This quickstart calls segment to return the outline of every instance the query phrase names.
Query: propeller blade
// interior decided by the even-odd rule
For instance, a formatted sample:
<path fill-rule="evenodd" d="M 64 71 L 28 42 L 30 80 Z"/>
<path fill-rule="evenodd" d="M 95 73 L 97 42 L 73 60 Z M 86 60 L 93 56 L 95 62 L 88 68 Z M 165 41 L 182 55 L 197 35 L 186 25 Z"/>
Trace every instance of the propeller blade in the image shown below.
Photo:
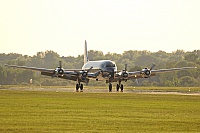
<path fill-rule="evenodd" d="M 59 61 L 59 67 L 62 68 L 62 61 Z"/>
<path fill-rule="evenodd" d="M 87 71 L 83 70 L 82 71 L 78 73 L 80 77 L 81 78 L 85 80 L 88 75 L 89 71 L 91 71 L 93 67 L 90 67 Z"/>
<path fill-rule="evenodd" d="M 150 69 L 151 71 L 156 65 L 154 63 L 153 64 Z"/>
<path fill-rule="evenodd" d="M 127 64 L 125 64 L 125 71 L 127 71 Z"/>
<path fill-rule="evenodd" d="M 93 69 L 92 65 L 87 71 L 87 73 Z"/>

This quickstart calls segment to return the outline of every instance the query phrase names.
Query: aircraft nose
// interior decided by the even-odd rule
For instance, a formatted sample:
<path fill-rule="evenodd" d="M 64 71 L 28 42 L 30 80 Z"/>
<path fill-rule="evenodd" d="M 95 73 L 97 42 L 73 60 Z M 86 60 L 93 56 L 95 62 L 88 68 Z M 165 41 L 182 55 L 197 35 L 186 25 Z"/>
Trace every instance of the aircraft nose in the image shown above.
<path fill-rule="evenodd" d="M 114 78 L 114 69 L 112 68 L 111 67 L 108 71 L 110 75 L 109 76 L 110 78 Z"/>

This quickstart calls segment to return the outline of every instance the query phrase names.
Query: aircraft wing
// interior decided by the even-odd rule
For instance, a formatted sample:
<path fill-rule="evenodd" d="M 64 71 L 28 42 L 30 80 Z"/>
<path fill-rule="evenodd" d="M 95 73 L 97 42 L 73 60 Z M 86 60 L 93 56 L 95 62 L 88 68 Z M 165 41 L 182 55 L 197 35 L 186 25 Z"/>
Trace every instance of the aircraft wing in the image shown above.
<path fill-rule="evenodd" d="M 180 70 L 193 69 L 198 67 L 183 67 L 181 68 L 177 68 L 163 69 L 155 70 L 151 70 L 151 74 L 163 73 L 168 72 Z"/>
<path fill-rule="evenodd" d="M 4 66 L 15 68 L 20 68 L 25 69 L 34 70 L 42 72 L 53 73 L 54 71 L 54 69 L 41 68 L 33 67 L 22 66 L 12 65 L 5 64 Z"/>
<path fill-rule="evenodd" d="M 63 70 L 71 72 L 71 71 L 78 72 L 83 70 L 81 69 L 65 69 Z"/>
<path fill-rule="evenodd" d="M 4 64 L 4 66 L 16 68 L 28 69 L 33 70 L 39 71 L 44 72 L 42 71 L 47 72 L 51 72 L 55 70 L 56 69 L 39 68 L 35 67 L 32 67 L 22 66 L 12 65 Z M 65 71 L 80 71 L 83 69 L 65 69 Z"/>
<path fill-rule="evenodd" d="M 132 79 L 143 78 L 141 76 L 141 72 L 140 71 L 137 71 L 133 72 L 128 72 L 128 79 Z"/>
<path fill-rule="evenodd" d="M 166 69 L 150 70 L 151 69 L 145 70 L 145 69 L 140 71 L 128 72 L 127 70 L 126 74 L 127 72 L 127 76 L 123 76 L 123 73 L 118 73 L 116 77 L 121 79 L 124 80 L 132 79 L 143 78 L 147 78 L 151 76 L 155 76 L 156 74 L 169 72 L 181 70 L 184 70 L 198 68 L 196 67 L 184 67 L 180 68 L 174 68 Z"/>
<path fill-rule="evenodd" d="M 92 73 L 88 72 L 93 68 L 90 68 L 90 70 L 74 69 L 65 69 L 65 70 L 60 67 L 59 67 L 55 69 L 40 68 L 34 67 L 23 66 L 11 65 L 6 64 L 3 66 L 5 66 L 13 68 L 27 69 L 30 70 L 40 71 L 42 75 L 46 75 L 47 76 L 63 78 L 65 79 L 77 81 L 77 79 L 78 77 L 80 81 L 84 82 L 88 80 L 88 78 L 96 78 L 101 72 L 101 70 L 95 71 L 97 72 Z"/>

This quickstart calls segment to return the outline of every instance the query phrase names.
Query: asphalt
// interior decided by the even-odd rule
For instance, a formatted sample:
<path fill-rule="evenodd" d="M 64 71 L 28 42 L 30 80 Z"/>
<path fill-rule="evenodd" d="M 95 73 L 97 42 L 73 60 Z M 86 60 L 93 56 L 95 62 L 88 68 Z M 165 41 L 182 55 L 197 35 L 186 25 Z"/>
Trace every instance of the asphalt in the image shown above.
<path fill-rule="evenodd" d="M 130 89 L 128 90 L 124 89 L 124 92 L 119 92 L 121 91 L 117 92 L 114 88 L 112 92 L 108 92 L 108 88 L 103 89 L 99 89 L 93 88 L 95 89 L 89 88 L 84 88 L 83 92 L 81 93 L 127 93 L 144 94 L 161 94 L 178 95 L 199 95 L 200 97 L 200 92 L 193 92 L 187 91 L 189 92 L 182 91 L 178 91 L 174 92 L 174 91 L 153 90 L 135 90 L 137 89 L 130 90 Z M 1 90 L 12 90 L 29 91 L 43 91 L 60 92 L 76 92 L 75 88 L 55 88 L 49 87 L 51 88 L 44 87 L 46 88 L 40 87 L 18 87 L 20 88 L 14 87 L 10 87 L 12 88 L 6 88 L 8 89 L 1 88 Z"/>

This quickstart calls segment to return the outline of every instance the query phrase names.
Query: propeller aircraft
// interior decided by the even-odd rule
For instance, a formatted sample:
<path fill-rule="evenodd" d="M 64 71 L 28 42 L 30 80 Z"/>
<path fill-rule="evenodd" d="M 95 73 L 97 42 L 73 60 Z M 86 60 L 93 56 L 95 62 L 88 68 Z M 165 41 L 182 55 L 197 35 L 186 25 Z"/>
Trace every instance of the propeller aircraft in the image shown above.
<path fill-rule="evenodd" d="M 127 80 L 131 80 L 141 78 L 150 78 L 151 76 L 155 76 L 156 74 L 161 73 L 170 72 L 179 70 L 192 69 L 197 68 L 195 67 L 188 67 L 176 68 L 164 69 L 154 70 L 155 64 L 153 64 L 151 68 L 145 68 L 140 71 L 136 71 L 130 72 L 127 71 L 127 64 L 125 64 L 125 66 L 124 70 L 118 71 L 117 70 L 117 66 L 115 62 L 110 60 L 105 60 L 89 61 L 88 58 L 87 43 L 85 39 L 84 61 L 84 64 L 81 69 L 63 69 L 62 67 L 62 63 L 60 60 L 59 65 L 56 69 L 39 68 L 35 67 L 22 66 L 12 65 L 5 64 L 4 66 L 15 68 L 28 69 L 37 71 L 41 71 L 41 75 L 46 75 L 46 76 L 62 78 L 63 79 L 72 80 L 77 82 L 75 87 L 77 92 L 80 91 L 78 90 L 83 91 L 83 84 L 81 83 L 89 83 L 90 80 L 95 80 L 97 81 L 104 80 L 109 84 L 108 87 L 109 92 L 112 92 L 112 84 L 113 82 L 117 82 L 116 89 L 118 92 L 121 88 L 122 93 L 124 89 L 123 83 L 122 85 L 123 80 L 125 83 Z"/>

